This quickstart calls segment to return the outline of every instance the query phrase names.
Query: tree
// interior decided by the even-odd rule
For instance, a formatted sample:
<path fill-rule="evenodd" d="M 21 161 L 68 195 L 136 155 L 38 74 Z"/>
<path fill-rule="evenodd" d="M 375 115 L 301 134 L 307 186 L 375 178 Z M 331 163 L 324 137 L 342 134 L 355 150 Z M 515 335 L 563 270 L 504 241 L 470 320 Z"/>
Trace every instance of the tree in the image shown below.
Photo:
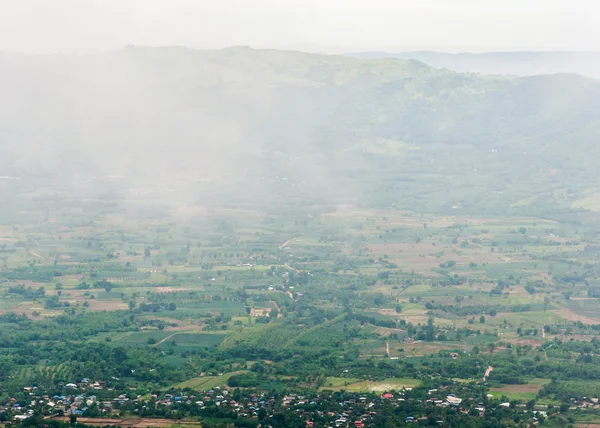
<path fill-rule="evenodd" d="M 375 305 L 380 306 L 384 304 L 386 300 L 385 295 L 381 294 L 383 293 L 378 293 L 375 297 L 374 301 Z"/>
<path fill-rule="evenodd" d="M 485 316 L 483 315 L 481 315 L 479 319 L 479 322 L 482 324 L 486 323 L 485 322 Z"/>
<path fill-rule="evenodd" d="M 433 317 L 429 317 L 428 322 L 428 324 L 425 330 L 425 340 L 430 342 L 434 340 L 435 338 L 435 331 L 433 321 Z"/>
<path fill-rule="evenodd" d="M 397 304 L 395 308 L 396 313 L 401 313 L 402 311 L 402 305 L 398 304 Z"/>
<path fill-rule="evenodd" d="M 266 409 L 262 407 L 261 407 L 258 412 L 258 419 L 261 421 L 266 417 L 267 413 Z"/>
<path fill-rule="evenodd" d="M 74 425 L 76 424 L 77 420 L 77 416 L 74 414 L 70 414 L 70 415 L 69 419 L 71 424 Z"/>

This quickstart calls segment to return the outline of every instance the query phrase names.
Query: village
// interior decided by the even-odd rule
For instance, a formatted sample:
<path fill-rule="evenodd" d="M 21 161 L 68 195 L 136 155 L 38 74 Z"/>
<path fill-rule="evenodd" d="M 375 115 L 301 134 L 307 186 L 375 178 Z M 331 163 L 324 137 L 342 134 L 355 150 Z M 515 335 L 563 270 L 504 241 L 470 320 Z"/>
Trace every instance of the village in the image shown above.
<path fill-rule="evenodd" d="M 451 392 L 452 388 L 442 385 L 437 388 L 404 388 L 400 391 L 392 391 L 380 393 L 352 393 L 343 391 L 300 394 L 296 393 L 280 394 L 216 386 L 206 391 L 171 391 L 144 396 L 116 391 L 101 380 L 82 379 L 81 382 L 62 384 L 63 393 L 50 395 L 34 386 L 24 387 L 22 397 L 12 397 L 0 404 L 0 421 L 6 424 L 21 423 L 30 418 L 88 423 L 100 423 L 104 425 L 137 426 L 144 421 L 154 420 L 189 421 L 193 419 L 202 422 L 203 417 L 255 421 L 256 426 L 280 426 L 293 421 L 307 427 L 350 427 L 361 428 L 378 425 L 379 418 L 388 413 L 401 414 L 404 424 L 411 424 L 434 419 L 437 424 L 445 423 L 441 415 L 468 415 L 474 417 L 483 417 L 487 411 L 507 411 L 526 412 L 534 425 L 548 417 L 547 412 L 532 409 L 527 406 L 493 399 L 493 395 L 487 394 L 485 398 L 474 397 L 476 389 L 462 387 L 464 393 L 472 392 L 468 398 L 462 398 Z M 573 400 L 573 408 L 599 408 L 598 398 L 581 401 Z M 442 413 L 443 407 L 449 410 Z"/>

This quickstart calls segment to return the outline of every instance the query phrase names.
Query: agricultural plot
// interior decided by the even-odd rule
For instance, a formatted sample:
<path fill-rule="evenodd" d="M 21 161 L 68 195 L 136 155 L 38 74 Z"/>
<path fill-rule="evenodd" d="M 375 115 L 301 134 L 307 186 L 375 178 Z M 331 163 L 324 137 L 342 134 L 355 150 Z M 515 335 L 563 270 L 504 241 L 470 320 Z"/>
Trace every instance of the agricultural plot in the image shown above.
<path fill-rule="evenodd" d="M 409 388 L 414 388 L 420 384 L 419 380 L 404 378 L 391 378 L 381 381 L 362 381 L 355 378 L 333 377 L 328 377 L 325 382 L 325 384 L 320 390 L 326 390 L 339 391 L 343 390 L 351 392 L 375 392 L 398 391 Z"/>
<path fill-rule="evenodd" d="M 228 380 L 233 376 L 241 374 L 248 373 L 248 370 L 241 370 L 215 376 L 206 376 L 194 378 L 188 380 L 178 384 L 172 386 L 176 389 L 190 388 L 199 391 L 207 391 L 218 386 L 218 387 L 222 387 L 226 386 Z"/>
<path fill-rule="evenodd" d="M 154 331 L 131 332 L 124 334 L 118 335 L 112 338 L 112 344 L 119 346 L 130 346 L 153 345 L 160 342 L 173 334 L 173 332 L 156 330 Z"/>
<path fill-rule="evenodd" d="M 25 313 L 42 321 L 114 313 L 114 319 L 88 326 L 82 342 L 149 355 L 157 363 L 188 373 L 189 381 L 170 383 L 172 387 L 205 391 L 217 386 L 224 387 L 231 376 L 250 372 L 259 387 L 284 391 L 291 385 L 311 388 L 324 378 L 320 389 L 378 393 L 417 387 L 421 381 L 399 377 L 369 381 L 365 375 L 375 370 L 375 379 L 411 371 L 426 379 L 444 375 L 444 367 L 459 367 L 477 352 L 482 359 L 509 358 L 553 364 L 559 357 L 584 353 L 542 348 L 552 339 L 591 341 L 594 333 L 589 325 L 600 324 L 594 257 L 581 234 L 556 222 L 525 218 L 507 219 L 422 215 L 393 210 L 361 210 L 354 208 L 333 213 L 305 215 L 291 220 L 278 218 L 275 226 L 264 219 L 237 217 L 235 221 L 212 218 L 175 226 L 151 222 L 123 227 L 123 233 L 114 233 L 114 218 L 101 219 L 94 227 L 76 228 L 53 247 L 48 237 L 32 240 L 29 248 L 43 259 L 19 249 L 13 255 L 20 263 L 2 272 L 0 311 Z M 544 382 L 492 386 L 491 395 L 524 401 L 537 399 Z M 69 377 L 69 368 L 43 370 L 30 366 L 18 373 L 18 382 L 51 381 Z M 7 293 L 17 284 L 45 291 L 40 295 Z M 464 379 L 480 383 L 484 368 L 467 369 Z M 291 369 L 301 374 L 286 378 Z"/>
<path fill-rule="evenodd" d="M 518 400 L 527 401 L 535 399 L 543 386 L 551 382 L 549 379 L 533 379 L 526 384 L 512 385 L 507 385 L 497 388 L 491 388 L 490 392 L 494 397 L 494 399 L 499 399 L 504 396 L 510 400 Z"/>
<path fill-rule="evenodd" d="M 233 316 L 244 314 L 246 312 L 244 306 L 238 302 L 221 301 L 205 302 L 196 302 L 188 303 L 184 301 L 178 306 L 182 310 L 192 310 L 200 312 L 223 313 L 226 315 Z"/>
<path fill-rule="evenodd" d="M 156 344 L 157 349 L 172 349 L 173 347 L 177 347 L 178 352 L 188 351 L 200 348 L 214 347 L 221 343 L 227 335 L 226 334 L 212 333 L 189 333 L 175 333 L 166 337 Z"/>

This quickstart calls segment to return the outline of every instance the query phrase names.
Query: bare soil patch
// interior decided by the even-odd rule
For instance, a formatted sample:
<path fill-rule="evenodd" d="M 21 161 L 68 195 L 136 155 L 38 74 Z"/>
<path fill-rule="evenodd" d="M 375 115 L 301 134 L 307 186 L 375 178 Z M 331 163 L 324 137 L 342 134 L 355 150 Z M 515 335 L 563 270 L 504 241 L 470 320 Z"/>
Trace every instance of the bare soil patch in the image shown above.
<path fill-rule="evenodd" d="M 251 311 L 250 315 L 254 317 L 265 317 L 269 316 L 270 312 L 271 309 L 267 308 L 252 308 Z"/>
<path fill-rule="evenodd" d="M 498 392 L 533 392 L 537 393 L 541 389 L 543 385 L 539 384 L 524 384 L 522 385 L 505 385 L 500 388 L 493 388 L 493 391 Z"/>
<path fill-rule="evenodd" d="M 170 293 L 177 292 L 188 291 L 193 290 L 189 288 L 169 287 L 156 287 L 155 290 L 158 293 Z"/>
<path fill-rule="evenodd" d="M 568 309 L 562 309 L 550 311 L 564 319 L 575 322 L 579 321 L 585 324 L 600 324 L 600 319 L 596 318 L 592 318 L 587 316 L 578 314 Z"/>
<path fill-rule="evenodd" d="M 89 310 L 98 311 L 112 311 L 126 309 L 128 308 L 128 304 L 119 299 L 111 300 L 99 300 L 95 299 L 93 300 L 88 300 L 89 304 Z"/>
<path fill-rule="evenodd" d="M 536 348 L 540 346 L 544 343 L 543 339 L 536 340 L 528 339 L 517 339 L 513 340 L 510 340 L 510 343 L 518 345 L 525 346 L 529 345 L 533 347 L 534 348 Z"/>

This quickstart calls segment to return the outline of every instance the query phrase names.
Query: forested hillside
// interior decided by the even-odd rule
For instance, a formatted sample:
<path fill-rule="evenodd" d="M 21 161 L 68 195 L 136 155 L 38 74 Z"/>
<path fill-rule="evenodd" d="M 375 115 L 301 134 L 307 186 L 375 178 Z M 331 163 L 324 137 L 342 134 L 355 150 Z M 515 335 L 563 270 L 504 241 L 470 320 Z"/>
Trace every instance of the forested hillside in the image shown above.
<path fill-rule="evenodd" d="M 556 75 L 525 77 L 490 77 L 436 69 L 412 60 L 361 59 L 239 47 L 213 51 L 172 48 L 129 47 L 116 52 L 92 56 L 0 56 L 0 136 L 1 142 L 0 175 L 21 180 L 2 179 L 0 187 L 6 196 L 19 193 L 21 198 L 42 187 L 55 191 L 126 200 L 151 194 L 158 200 L 166 196 L 194 202 L 211 197 L 229 202 L 307 198 L 313 203 L 357 203 L 400 207 L 419 211 L 460 210 L 477 211 L 542 210 L 549 206 L 554 211 L 571 210 L 600 183 L 595 162 L 600 150 L 596 142 L 600 129 L 600 82 L 575 75 Z"/>
<path fill-rule="evenodd" d="M 373 51 L 349 54 L 359 58 L 390 58 L 418 60 L 434 67 L 445 68 L 461 72 L 474 72 L 486 74 L 505 74 L 522 76 L 533 75 L 563 73 L 574 73 L 593 78 L 600 79 L 600 52 L 550 51 L 527 51 L 472 53 L 450 53 L 430 51 L 419 51 L 395 53 Z"/>

